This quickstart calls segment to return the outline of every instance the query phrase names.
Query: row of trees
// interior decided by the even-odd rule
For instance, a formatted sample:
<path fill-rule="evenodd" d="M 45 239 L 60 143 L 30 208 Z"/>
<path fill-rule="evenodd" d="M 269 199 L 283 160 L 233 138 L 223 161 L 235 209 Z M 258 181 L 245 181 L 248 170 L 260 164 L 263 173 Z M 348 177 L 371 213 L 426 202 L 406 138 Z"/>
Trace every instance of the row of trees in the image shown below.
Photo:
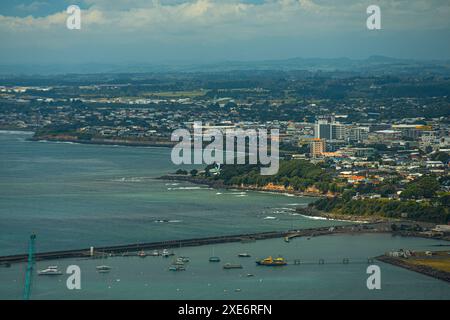
<path fill-rule="evenodd" d="M 277 174 L 273 176 L 262 176 L 260 173 L 260 166 L 256 165 L 226 165 L 222 167 L 220 176 L 215 176 L 214 179 L 220 179 L 227 185 L 254 185 L 262 187 L 270 183 L 277 185 L 281 185 L 287 188 L 290 187 L 298 191 L 304 191 L 308 188 L 313 186 L 325 193 L 329 191 L 332 192 L 341 192 L 342 188 L 333 181 L 332 173 L 328 170 L 304 160 L 294 160 L 286 161 L 282 160 Z M 206 167 L 206 172 L 213 167 Z"/>
<path fill-rule="evenodd" d="M 312 204 L 316 209 L 339 214 L 345 214 L 363 216 L 377 216 L 395 218 L 406 218 L 412 220 L 447 224 L 450 220 L 450 214 L 449 207 L 442 204 L 430 202 L 402 201 L 398 200 L 380 199 L 347 200 L 343 198 L 335 198 L 331 199 L 321 199 Z"/>

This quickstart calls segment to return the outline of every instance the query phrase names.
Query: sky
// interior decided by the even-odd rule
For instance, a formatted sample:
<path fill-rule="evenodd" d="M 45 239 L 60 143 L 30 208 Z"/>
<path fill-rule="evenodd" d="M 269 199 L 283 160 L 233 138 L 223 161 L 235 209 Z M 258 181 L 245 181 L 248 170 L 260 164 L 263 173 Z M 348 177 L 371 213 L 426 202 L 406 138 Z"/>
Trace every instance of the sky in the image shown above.
<path fill-rule="evenodd" d="M 336 58 L 343 57 L 362 59 L 375 55 L 382 55 L 399 58 L 426 59 L 450 59 L 450 0 L 444 0 L 42 0 L 10 0 L 0 2 L 0 65 L 33 64 L 75 64 L 90 63 L 133 64 L 137 63 L 156 64 L 175 62 L 205 63 L 223 61 L 273 60 L 300 57 Z M 381 30 L 368 30 L 366 26 L 367 14 L 366 10 L 369 5 L 378 5 L 381 10 Z M 81 30 L 69 30 L 66 26 L 68 5 L 78 5 L 81 9 Z"/>

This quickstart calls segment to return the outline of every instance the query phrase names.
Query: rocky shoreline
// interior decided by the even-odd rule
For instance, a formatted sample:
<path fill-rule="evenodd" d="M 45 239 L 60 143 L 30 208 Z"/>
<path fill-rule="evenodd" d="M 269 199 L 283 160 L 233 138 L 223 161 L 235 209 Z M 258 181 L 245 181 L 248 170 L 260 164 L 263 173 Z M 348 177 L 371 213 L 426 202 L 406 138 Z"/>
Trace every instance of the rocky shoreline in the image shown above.
<path fill-rule="evenodd" d="M 245 191 L 254 191 L 272 193 L 287 194 L 295 196 L 310 197 L 319 198 L 328 196 L 320 193 L 308 192 L 303 192 L 286 189 L 277 188 L 269 187 L 262 187 L 250 185 L 225 185 L 222 181 L 216 180 L 212 180 L 204 178 L 185 175 L 170 174 L 159 177 L 158 179 L 162 180 L 175 181 L 181 181 L 196 184 L 206 185 L 212 188 L 223 189 L 233 189 Z"/>
<path fill-rule="evenodd" d="M 177 181 L 187 182 L 195 184 L 205 185 L 211 188 L 220 189 L 250 191 L 269 193 L 286 194 L 294 196 L 316 198 L 327 197 L 327 195 L 316 193 L 302 192 L 290 190 L 281 190 L 261 187 L 244 185 L 225 185 L 222 181 L 216 180 L 216 181 L 204 178 L 185 175 L 180 175 L 173 174 L 169 175 L 165 175 L 158 178 L 160 180 Z M 307 208 L 298 208 L 297 212 L 305 216 L 316 218 L 321 218 L 331 220 L 336 220 L 359 223 L 374 223 L 387 221 L 388 219 L 381 217 L 354 216 L 352 215 L 341 215 L 324 212 L 309 207 Z"/>

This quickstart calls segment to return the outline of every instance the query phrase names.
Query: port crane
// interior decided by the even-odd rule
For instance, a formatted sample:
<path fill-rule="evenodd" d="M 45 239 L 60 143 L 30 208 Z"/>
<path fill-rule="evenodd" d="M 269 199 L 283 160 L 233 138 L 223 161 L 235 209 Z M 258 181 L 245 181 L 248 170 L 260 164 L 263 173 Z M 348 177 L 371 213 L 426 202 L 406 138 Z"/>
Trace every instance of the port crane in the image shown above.
<path fill-rule="evenodd" d="M 28 300 L 30 299 L 33 270 L 35 262 L 35 247 L 36 235 L 32 234 L 30 237 L 28 245 L 28 256 L 26 273 L 25 280 L 25 285 L 23 294 L 23 298 L 24 300 Z"/>

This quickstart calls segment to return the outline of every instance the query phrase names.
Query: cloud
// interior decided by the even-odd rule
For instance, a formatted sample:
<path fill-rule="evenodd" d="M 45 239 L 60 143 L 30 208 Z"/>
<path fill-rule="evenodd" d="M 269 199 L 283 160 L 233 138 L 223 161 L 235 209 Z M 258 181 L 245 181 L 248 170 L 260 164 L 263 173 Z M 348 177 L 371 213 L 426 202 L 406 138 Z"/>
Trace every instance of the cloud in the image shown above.
<path fill-rule="evenodd" d="M 343 0 L 338 2 L 329 0 L 277 0 L 255 1 L 221 0 L 155 0 L 151 1 L 137 0 L 84 0 L 87 9 L 82 11 L 82 20 L 84 31 L 101 32 L 107 31 L 122 32 L 165 32 L 176 33 L 178 29 L 183 34 L 189 29 L 196 33 L 201 32 L 207 33 L 216 29 L 221 30 L 231 26 L 239 35 L 239 30 L 243 33 L 252 33 L 260 31 L 262 27 L 265 33 L 278 35 L 280 31 L 299 33 L 305 32 L 332 31 L 337 28 L 346 29 L 364 27 L 366 15 L 365 8 L 374 1 L 380 5 L 383 17 L 388 23 L 387 27 L 395 29 L 410 28 L 449 28 L 450 2 L 438 0 L 416 1 L 399 0 L 359 1 Z M 44 17 L 36 18 L 32 16 L 22 17 L 0 16 L 0 26 L 17 31 L 26 31 L 33 29 L 65 28 L 64 10 Z M 28 7 L 43 5 L 33 2 Z"/>
<path fill-rule="evenodd" d="M 56 6 L 52 1 L 51 13 L 41 16 L 30 13 L 27 17 L 0 15 L 0 39 L 3 51 L 0 57 L 17 60 L 20 55 L 31 60 L 32 53 L 40 53 L 42 58 L 58 57 L 78 59 L 96 57 L 101 61 L 105 57 L 114 60 L 130 57 L 136 60 L 144 60 L 148 57 L 184 56 L 198 58 L 200 53 L 208 52 L 209 57 L 219 57 L 244 56 L 249 59 L 255 56 L 284 57 L 302 55 L 364 55 L 398 53 L 404 55 L 424 47 L 421 56 L 450 55 L 450 50 L 447 45 L 450 27 L 450 1 L 444 0 L 220 0 L 79 0 L 82 11 L 82 29 L 75 31 L 67 30 L 66 25 L 67 14 L 65 10 L 72 1 L 61 0 Z M 377 4 L 381 7 L 382 19 L 382 32 L 369 33 L 366 28 L 367 6 Z"/>

